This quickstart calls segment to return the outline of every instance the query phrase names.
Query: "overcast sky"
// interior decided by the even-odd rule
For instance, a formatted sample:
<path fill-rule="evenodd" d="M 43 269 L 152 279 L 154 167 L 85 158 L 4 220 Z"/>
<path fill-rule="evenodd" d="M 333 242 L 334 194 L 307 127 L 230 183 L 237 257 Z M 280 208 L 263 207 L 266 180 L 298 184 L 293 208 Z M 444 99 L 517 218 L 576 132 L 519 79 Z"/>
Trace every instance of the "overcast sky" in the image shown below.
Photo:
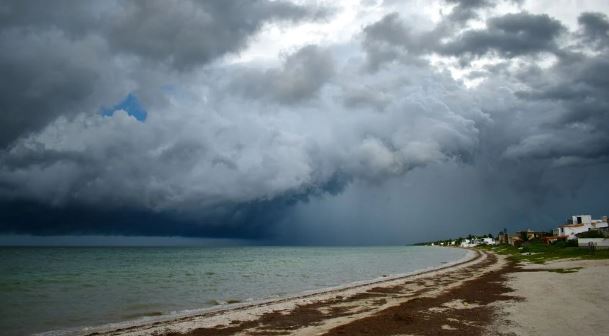
<path fill-rule="evenodd" d="M 476 233 L 496 233 L 502 229 L 548 229 L 561 223 L 567 215 L 589 213 L 598 218 L 609 211 L 609 1 L 499 1 L 483 0 L 407 1 L 266 1 L 0 1 L 0 234 L 56 235 L 65 240 L 67 235 L 172 236 L 236 239 L 295 244 L 398 244 Z"/>

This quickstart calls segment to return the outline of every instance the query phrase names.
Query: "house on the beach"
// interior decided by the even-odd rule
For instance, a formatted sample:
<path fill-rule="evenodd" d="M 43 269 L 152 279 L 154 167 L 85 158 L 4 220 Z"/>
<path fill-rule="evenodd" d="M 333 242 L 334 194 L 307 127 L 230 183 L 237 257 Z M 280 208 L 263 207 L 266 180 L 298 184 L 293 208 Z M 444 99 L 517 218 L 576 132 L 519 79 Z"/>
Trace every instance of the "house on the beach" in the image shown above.
<path fill-rule="evenodd" d="M 460 247 L 466 247 L 464 248 L 474 247 L 478 245 L 475 241 L 474 239 L 468 239 L 466 238 L 461 241 Z"/>
<path fill-rule="evenodd" d="M 545 237 L 550 235 L 546 232 L 540 231 L 535 231 L 531 229 L 527 229 L 527 230 L 517 232 L 523 240 L 543 239 Z"/>
<path fill-rule="evenodd" d="M 553 235 L 559 238 L 572 239 L 577 239 L 577 234 L 589 231 L 597 230 L 598 231 L 604 231 L 609 230 L 609 225 L 608 220 L 606 215 L 601 219 L 592 219 L 590 215 L 577 215 L 570 218 L 566 224 L 562 225 L 557 228 L 553 230 Z"/>
<path fill-rule="evenodd" d="M 609 238 L 578 238 L 578 246 L 580 247 L 584 247 L 598 249 L 609 249 Z"/>
<path fill-rule="evenodd" d="M 476 238 L 468 239 L 466 238 L 462 240 L 460 246 L 463 247 L 474 247 L 480 245 L 495 245 L 497 241 L 493 238 L 489 237 L 485 237 L 483 238 Z"/>
<path fill-rule="evenodd" d="M 520 234 L 518 233 L 514 233 L 516 234 L 508 235 L 508 244 L 514 246 L 518 247 L 522 244 L 523 240 Z"/>
<path fill-rule="evenodd" d="M 510 234 L 508 234 L 506 228 L 498 234 L 497 244 L 506 244 L 514 246 L 520 246 L 523 242 L 535 239 L 543 239 L 551 234 L 547 232 L 541 231 L 535 231 L 531 229 L 520 231 Z"/>
<path fill-rule="evenodd" d="M 486 238 L 482 238 L 482 244 L 491 245 L 495 245 L 496 243 L 495 239 L 490 237 L 484 237 Z"/>

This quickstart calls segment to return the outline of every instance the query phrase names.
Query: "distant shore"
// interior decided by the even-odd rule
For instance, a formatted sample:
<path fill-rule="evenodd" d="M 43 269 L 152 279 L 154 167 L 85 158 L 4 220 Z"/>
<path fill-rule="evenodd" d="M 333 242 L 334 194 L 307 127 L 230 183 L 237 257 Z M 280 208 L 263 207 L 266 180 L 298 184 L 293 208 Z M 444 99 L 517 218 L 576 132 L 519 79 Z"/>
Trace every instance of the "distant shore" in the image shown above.
<path fill-rule="evenodd" d="M 166 335 L 170 336 L 253 335 L 391 335 L 404 334 L 427 335 L 571 335 L 580 330 L 589 335 L 609 335 L 609 327 L 607 323 L 609 295 L 603 287 L 609 276 L 609 260 L 572 260 L 552 261 L 543 265 L 529 264 L 517 264 L 504 256 L 486 251 L 473 251 L 470 258 L 453 265 L 408 276 L 280 300 L 237 306 L 233 308 L 150 323 L 105 330 L 90 330 L 89 334 L 102 335 Z"/>

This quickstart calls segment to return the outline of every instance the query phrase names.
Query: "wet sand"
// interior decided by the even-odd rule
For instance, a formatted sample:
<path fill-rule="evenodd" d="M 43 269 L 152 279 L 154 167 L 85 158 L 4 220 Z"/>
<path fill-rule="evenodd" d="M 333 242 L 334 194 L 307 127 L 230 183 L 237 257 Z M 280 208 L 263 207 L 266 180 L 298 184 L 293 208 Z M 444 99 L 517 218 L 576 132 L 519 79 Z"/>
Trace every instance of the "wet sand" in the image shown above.
<path fill-rule="evenodd" d="M 410 276 L 277 301 L 248 305 L 236 308 L 125 328 L 93 333 L 97 335 L 166 335 L 170 336 L 275 335 L 467 335 L 571 335 L 580 330 L 592 335 L 609 335 L 607 302 L 609 295 L 604 287 L 609 274 L 609 261 L 563 261 L 540 265 L 517 265 L 504 257 L 477 250 L 473 259 L 451 266 Z M 570 290 L 574 283 L 583 284 L 583 292 Z M 556 290 L 565 292 L 560 295 L 550 295 Z M 588 321 L 585 327 L 581 329 L 581 320 Z M 565 269 L 574 273 L 564 273 Z"/>

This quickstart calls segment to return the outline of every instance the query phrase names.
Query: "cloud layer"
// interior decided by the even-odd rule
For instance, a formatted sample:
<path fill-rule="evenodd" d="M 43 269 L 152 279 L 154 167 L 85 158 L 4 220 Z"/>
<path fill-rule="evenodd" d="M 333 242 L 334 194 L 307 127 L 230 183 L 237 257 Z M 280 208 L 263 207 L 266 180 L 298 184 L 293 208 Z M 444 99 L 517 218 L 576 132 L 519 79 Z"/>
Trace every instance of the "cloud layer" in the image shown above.
<path fill-rule="evenodd" d="M 55 2 L 43 11 L 37 1 L 7 2 L 0 10 L 0 46 L 0 69 L 9 79 L 1 82 L 0 191 L 0 230 L 4 232 L 56 234 L 84 233 L 205 236 L 292 240 L 298 231 L 300 242 L 333 242 L 326 237 L 353 232 L 340 242 L 398 242 L 425 236 L 427 212 L 436 213 L 443 223 L 457 217 L 453 230 L 496 230 L 520 220 L 548 225 L 559 216 L 570 193 L 574 210 L 603 211 L 602 204 L 578 196 L 578 190 L 607 184 L 608 176 L 602 172 L 609 156 L 609 62 L 609 18 L 600 12 L 579 12 L 575 29 L 545 13 L 529 13 L 522 3 L 506 2 L 515 9 L 504 13 L 488 2 L 446 2 L 445 14 L 434 22 L 422 17 L 412 21 L 408 14 L 387 2 L 378 18 L 366 23 L 359 32 L 339 42 L 321 41 L 278 51 L 278 61 L 253 57 L 237 59 L 272 29 L 303 29 L 309 25 L 328 25 L 346 9 L 276 1 L 107 3 L 70 5 Z M 137 96 L 148 116 L 145 120 L 135 118 L 129 109 L 116 104 L 129 95 Z M 468 202 L 455 201 L 459 206 L 445 204 L 460 197 L 452 192 L 471 186 Z M 453 197 L 416 198 L 440 189 Z M 551 215 L 535 214 L 535 207 L 557 212 Z M 391 195 L 392 201 L 378 203 L 378 195 Z M 367 204 L 372 207 L 360 216 L 352 216 Z M 503 216 L 495 223 L 487 223 L 496 216 Z M 112 105 L 119 110 L 104 113 Z"/>

